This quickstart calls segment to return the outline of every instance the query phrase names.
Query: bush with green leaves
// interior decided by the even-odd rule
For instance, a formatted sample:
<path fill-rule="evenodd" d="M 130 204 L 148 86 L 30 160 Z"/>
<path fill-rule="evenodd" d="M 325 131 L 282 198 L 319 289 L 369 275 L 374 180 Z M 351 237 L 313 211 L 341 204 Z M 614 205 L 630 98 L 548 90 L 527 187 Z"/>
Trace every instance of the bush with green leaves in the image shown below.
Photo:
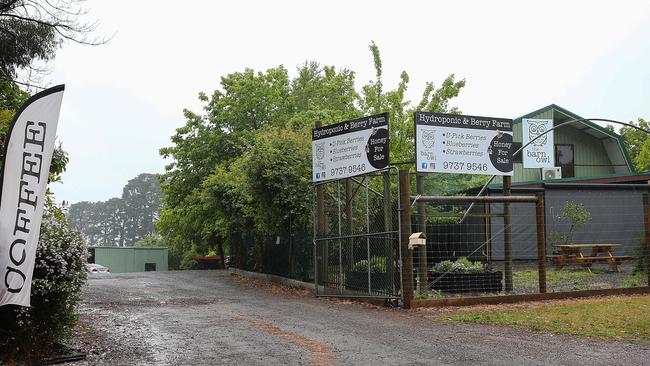
<path fill-rule="evenodd" d="M 478 261 L 473 262 L 469 260 L 465 257 L 461 257 L 454 261 L 446 260 L 436 264 L 432 269 L 433 272 L 440 273 L 454 272 L 455 273 L 482 273 L 487 272 L 486 266 L 482 262 Z"/>
<path fill-rule="evenodd" d="M 80 300 L 81 289 L 86 280 L 84 260 L 87 256 L 86 245 L 80 234 L 69 225 L 61 208 L 51 205 L 47 205 L 41 225 L 41 232 L 37 250 L 32 283 L 31 307 L 23 307 L 11 305 L 0 307 L 0 360 L 5 362 L 18 361 L 30 364 L 37 362 L 42 356 L 48 354 L 54 346 L 70 337 L 77 320 L 76 307 Z"/>
<path fill-rule="evenodd" d="M 370 263 L 370 273 L 386 273 L 386 258 L 378 256 L 372 256 Z M 362 260 L 357 262 L 356 262 L 352 268 L 352 272 L 368 272 L 368 260 Z"/>
<path fill-rule="evenodd" d="M 552 244 L 567 244 L 573 241 L 573 235 L 576 229 L 590 221 L 592 217 L 591 213 L 585 208 L 583 204 L 571 201 L 567 201 L 561 211 L 554 215 L 554 219 L 559 222 L 564 222 L 570 224 L 568 231 L 561 233 L 554 229 L 551 233 L 550 239 Z"/>

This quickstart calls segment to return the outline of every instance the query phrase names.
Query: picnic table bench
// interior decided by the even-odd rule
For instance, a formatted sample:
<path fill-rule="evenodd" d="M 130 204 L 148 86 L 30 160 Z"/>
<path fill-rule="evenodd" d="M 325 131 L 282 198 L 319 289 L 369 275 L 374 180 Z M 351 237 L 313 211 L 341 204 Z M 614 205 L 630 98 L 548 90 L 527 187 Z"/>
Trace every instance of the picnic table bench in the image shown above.
<path fill-rule="evenodd" d="M 621 246 L 621 244 L 602 244 L 563 244 L 553 245 L 558 254 L 548 256 L 548 258 L 554 260 L 557 270 L 569 265 L 576 265 L 584 267 L 589 272 L 591 272 L 591 267 L 593 263 L 607 263 L 614 272 L 620 272 L 618 266 L 622 260 L 630 259 L 630 256 L 616 256 L 612 253 L 614 248 Z M 592 250 L 588 253 L 583 254 L 583 250 Z"/>

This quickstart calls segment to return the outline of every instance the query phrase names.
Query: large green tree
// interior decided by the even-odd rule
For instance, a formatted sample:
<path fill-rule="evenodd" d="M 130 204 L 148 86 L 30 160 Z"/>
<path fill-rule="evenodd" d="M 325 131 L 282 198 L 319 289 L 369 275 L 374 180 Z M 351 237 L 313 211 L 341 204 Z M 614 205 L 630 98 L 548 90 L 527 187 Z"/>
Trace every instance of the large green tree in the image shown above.
<path fill-rule="evenodd" d="M 155 232 L 154 225 L 158 217 L 158 211 L 161 206 L 161 194 L 159 179 L 158 175 L 146 173 L 143 173 L 130 180 L 123 189 L 123 193 L 121 199 L 124 206 L 124 235 L 130 244 L 142 239 L 146 235 Z"/>
<path fill-rule="evenodd" d="M 248 69 L 221 78 L 220 88 L 208 96 L 202 92 L 198 98 L 205 103 L 203 115 L 185 110 L 186 123 L 172 138 L 172 146 L 161 149 L 161 155 L 171 160 L 162 179 L 165 197 L 158 224 L 159 231 L 177 253 L 206 253 L 212 250 L 224 254 L 224 243 L 232 244 L 247 234 L 254 241 L 251 267 L 265 271 L 270 256 L 268 242 L 292 242 L 292 234 L 311 232 L 311 214 L 312 200 L 310 130 L 318 123 L 325 125 L 387 110 L 390 114 L 391 162 L 414 161 L 412 112 L 416 110 L 455 112 L 448 104 L 465 84 L 464 80 L 456 81 L 452 74 L 436 89 L 432 83 L 426 83 L 419 105 L 413 105 L 405 97 L 409 80 L 408 74 L 403 72 L 397 89 L 384 91 L 381 59 L 378 48 L 373 42 L 370 46 L 376 71 L 376 79 L 356 91 L 354 72 L 329 66 L 323 67 L 313 61 L 302 64 L 293 79 L 289 78 L 287 70 L 281 66 L 261 73 Z M 289 257 L 303 249 L 289 246 L 285 248 Z M 301 271 L 300 266 L 289 263 L 290 271 Z"/>
<path fill-rule="evenodd" d="M 161 205 L 161 193 L 158 175 L 143 173 L 130 180 L 123 189 L 122 197 L 114 197 L 106 201 L 91 202 L 83 201 L 71 205 L 68 211 L 68 219 L 75 228 L 83 233 L 88 243 L 94 246 L 132 246 L 147 235 L 155 232 L 154 225 L 158 217 L 158 211 Z"/>
<path fill-rule="evenodd" d="M 630 156 L 635 165 L 637 171 L 650 170 L 650 134 L 640 130 L 630 127 L 622 127 L 620 130 L 620 134 L 623 138 Z M 648 122 L 642 118 L 639 118 L 637 122 L 629 122 L 632 124 L 647 130 L 650 130 L 650 126 Z"/>

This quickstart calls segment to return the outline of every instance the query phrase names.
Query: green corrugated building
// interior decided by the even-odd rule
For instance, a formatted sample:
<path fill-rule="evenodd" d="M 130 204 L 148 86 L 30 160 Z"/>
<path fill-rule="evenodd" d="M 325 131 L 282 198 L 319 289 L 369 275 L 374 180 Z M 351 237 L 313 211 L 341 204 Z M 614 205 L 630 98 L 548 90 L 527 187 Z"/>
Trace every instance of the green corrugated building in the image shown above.
<path fill-rule="evenodd" d="M 589 121 L 583 121 L 556 128 L 553 132 L 554 141 L 555 166 L 561 167 L 561 176 L 563 181 L 570 180 L 574 178 L 599 177 L 614 175 L 627 175 L 634 172 L 633 165 L 623 145 L 622 137 L 616 133 Z M 547 106 L 517 118 L 513 120 L 513 131 L 516 148 L 521 147 L 522 137 L 522 119 L 528 118 L 537 119 L 553 119 L 553 125 L 557 126 L 574 119 L 583 118 L 555 104 Z M 543 176 L 542 169 L 524 169 L 520 154 L 514 161 L 514 175 L 512 181 L 515 185 L 537 182 L 550 179 Z M 494 182 L 498 184 L 502 181 L 498 178 Z M 558 159 L 558 155 L 562 155 L 562 159 Z"/>
<path fill-rule="evenodd" d="M 107 267 L 114 273 L 132 272 L 155 271 L 168 271 L 168 248 L 158 247 L 94 247 L 90 249 L 91 254 L 90 261 Z"/>

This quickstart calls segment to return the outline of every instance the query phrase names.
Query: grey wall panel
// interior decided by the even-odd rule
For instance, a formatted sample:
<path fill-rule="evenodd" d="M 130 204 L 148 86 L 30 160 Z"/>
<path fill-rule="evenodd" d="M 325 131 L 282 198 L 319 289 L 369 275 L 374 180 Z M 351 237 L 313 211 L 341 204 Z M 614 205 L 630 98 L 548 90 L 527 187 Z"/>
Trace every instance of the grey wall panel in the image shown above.
<path fill-rule="evenodd" d="M 536 216 L 535 205 L 527 203 L 521 203 L 517 204 L 510 204 L 513 259 L 537 259 Z M 497 217 L 493 217 L 491 226 L 492 240 L 492 260 L 504 260 L 504 225 L 503 218 Z M 492 204 L 492 214 L 503 213 L 503 204 Z"/>
<path fill-rule="evenodd" d="M 580 190 L 546 189 L 546 223 L 547 255 L 552 253 L 551 241 L 553 232 L 560 234 L 570 232 L 570 223 L 560 221 L 555 218 L 565 206 L 567 201 L 571 201 L 582 204 L 592 214 L 592 219 L 584 225 L 574 230 L 572 243 L 605 243 L 622 244 L 614 250 L 614 255 L 635 255 L 638 245 L 644 234 L 644 225 L 642 191 L 626 190 Z M 511 204 L 513 243 L 513 259 L 537 259 L 535 206 L 531 204 Z M 503 219 L 494 217 L 492 221 L 491 229 L 492 233 L 492 259 L 497 260 L 503 260 Z M 503 212 L 502 204 L 492 204 L 492 213 Z"/>
<path fill-rule="evenodd" d="M 614 255 L 634 255 L 636 248 L 644 233 L 643 200 L 642 191 L 626 190 L 554 190 L 547 190 L 546 197 L 547 223 L 547 237 L 550 238 L 553 231 L 566 232 L 570 229 L 570 224 L 556 221 L 553 217 L 559 213 L 568 201 L 580 203 L 591 213 L 592 219 L 586 224 L 576 230 L 572 242 L 577 243 L 609 243 L 622 244 L 620 248 L 615 249 Z"/>

